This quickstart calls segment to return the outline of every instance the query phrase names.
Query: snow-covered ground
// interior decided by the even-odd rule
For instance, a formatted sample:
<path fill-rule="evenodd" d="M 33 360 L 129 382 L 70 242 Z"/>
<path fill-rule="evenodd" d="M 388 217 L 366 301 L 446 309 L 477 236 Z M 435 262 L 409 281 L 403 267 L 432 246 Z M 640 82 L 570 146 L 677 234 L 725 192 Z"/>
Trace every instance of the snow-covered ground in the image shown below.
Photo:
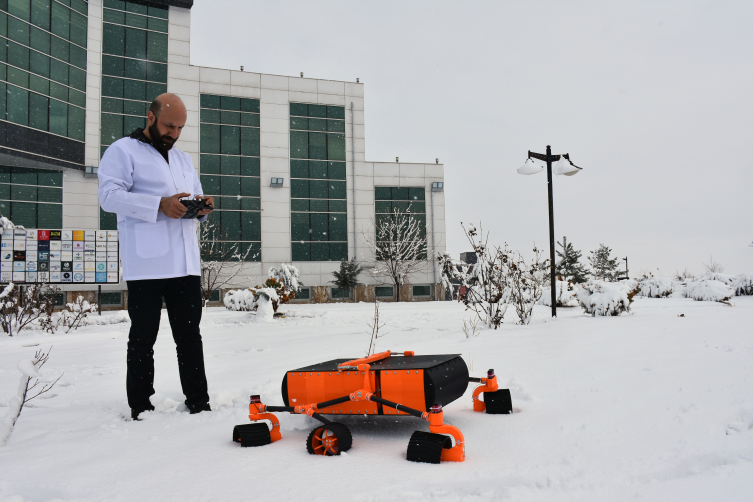
<path fill-rule="evenodd" d="M 310 456 L 303 443 L 316 422 L 306 417 L 281 414 L 283 440 L 260 448 L 241 448 L 230 440 L 233 425 L 247 423 L 248 395 L 259 392 L 268 404 L 281 404 L 280 385 L 284 371 L 333 358 L 362 356 L 368 347 L 367 322 L 373 313 L 373 304 L 284 305 L 290 317 L 258 325 L 248 313 L 210 309 L 201 322 L 213 412 L 190 415 L 183 406 L 173 343 L 165 314 L 156 349 L 156 412 L 145 414 L 143 422 L 130 421 L 125 396 L 125 352 L 129 323 L 89 326 L 68 334 L 45 335 L 34 331 L 0 341 L 0 417 L 18 383 L 17 361 L 33 356 L 34 350 L 54 345 L 47 368 L 66 372 L 55 389 L 26 406 L 6 447 L 0 448 L 0 499 L 9 501 L 192 500 L 396 500 L 676 501 L 711 500 L 740 501 L 753 499 L 753 297 L 735 297 L 732 306 L 681 298 L 635 299 L 631 315 L 603 318 L 586 317 L 580 308 L 560 309 L 558 320 L 548 319 L 548 307 L 537 306 L 531 326 L 504 325 L 499 331 L 484 330 L 478 338 L 465 339 L 461 329 L 465 311 L 456 303 L 383 304 L 380 309 L 388 334 L 378 341 L 377 350 L 414 350 L 418 354 L 459 353 L 467 360 L 472 375 L 480 376 L 494 367 L 501 385 L 512 389 L 514 415 L 490 415 L 472 412 L 472 384 L 464 397 L 445 408 L 445 418 L 465 434 L 467 455 L 465 463 L 417 464 L 405 460 L 407 442 L 414 429 L 428 430 L 426 423 L 415 418 L 340 417 L 353 431 L 353 448 L 341 457 Z"/>

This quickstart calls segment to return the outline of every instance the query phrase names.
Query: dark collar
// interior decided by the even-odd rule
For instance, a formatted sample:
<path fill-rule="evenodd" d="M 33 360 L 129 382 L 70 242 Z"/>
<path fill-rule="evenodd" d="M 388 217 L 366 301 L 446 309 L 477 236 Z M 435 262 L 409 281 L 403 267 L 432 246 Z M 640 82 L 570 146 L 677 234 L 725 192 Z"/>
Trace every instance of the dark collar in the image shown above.
<path fill-rule="evenodd" d="M 144 133 L 144 128 L 138 128 L 129 134 L 130 138 L 136 139 L 153 147 L 165 160 L 169 165 L 168 151 L 163 151 L 157 148 L 154 144 Z"/>

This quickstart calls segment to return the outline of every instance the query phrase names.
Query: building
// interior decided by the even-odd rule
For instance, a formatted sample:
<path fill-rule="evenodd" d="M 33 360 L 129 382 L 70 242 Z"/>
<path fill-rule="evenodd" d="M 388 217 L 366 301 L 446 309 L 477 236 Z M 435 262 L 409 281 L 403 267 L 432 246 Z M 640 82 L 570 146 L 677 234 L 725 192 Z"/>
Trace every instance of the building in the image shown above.
<path fill-rule="evenodd" d="M 374 259 L 363 236 L 374 232 L 374 219 L 409 205 L 427 234 L 429 252 L 445 252 L 444 192 L 430 188 L 443 186 L 443 166 L 436 161 L 425 164 L 366 162 L 363 83 L 324 80 L 194 66 L 190 61 L 191 0 L 131 1 L 107 0 L 0 0 L 0 35 L 3 39 L 0 78 L 0 212 L 25 228 L 116 230 L 116 216 L 102 211 L 98 205 L 96 169 L 107 145 L 143 125 L 150 101 L 164 91 L 180 95 L 188 108 L 188 120 L 177 146 L 192 156 L 206 195 L 218 196 L 213 218 L 230 241 L 239 242 L 247 254 L 242 273 L 248 287 L 265 280 L 269 267 L 292 262 L 300 271 L 303 284 L 320 289 L 303 291 L 302 300 L 328 288 L 341 259 L 356 256 L 360 263 Z M 424 272 L 412 278 L 407 298 L 431 299 L 438 281 L 432 260 Z M 122 306 L 126 303 L 125 283 L 102 285 L 104 305 Z M 368 285 L 358 299 L 395 296 L 391 288 L 363 274 L 359 277 Z M 92 284 L 64 285 L 65 291 L 94 291 Z M 330 295 L 343 296 L 343 292 L 326 290 Z"/>

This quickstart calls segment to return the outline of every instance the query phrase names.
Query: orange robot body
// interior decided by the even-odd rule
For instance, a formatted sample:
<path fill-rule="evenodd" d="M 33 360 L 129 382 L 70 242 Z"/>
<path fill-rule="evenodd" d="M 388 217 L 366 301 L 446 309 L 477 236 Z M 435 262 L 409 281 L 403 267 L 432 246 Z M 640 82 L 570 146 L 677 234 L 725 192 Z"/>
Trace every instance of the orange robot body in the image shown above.
<path fill-rule="evenodd" d="M 461 397 L 467 389 L 469 383 L 479 383 L 472 396 L 474 411 L 485 411 L 489 414 L 507 414 L 513 412 L 509 389 L 499 389 L 494 370 L 489 370 L 486 378 L 470 377 L 465 362 L 458 354 L 417 356 L 411 351 L 399 353 L 386 351 L 359 359 L 336 359 L 286 372 L 282 382 L 282 396 L 285 406 L 272 406 L 263 404 L 259 395 L 252 395 L 249 407 L 249 420 L 253 423 L 235 426 L 232 439 L 244 446 L 261 446 L 281 439 L 279 419 L 273 413 L 282 412 L 306 415 L 323 423 L 309 433 L 306 444 L 308 453 L 327 456 L 336 455 L 351 448 L 353 439 L 347 425 L 329 420 L 340 415 L 359 415 L 414 416 L 428 421 L 429 432 L 417 431 L 410 437 L 406 459 L 417 462 L 464 461 L 466 452 L 464 436 L 458 428 L 443 422 L 443 407 Z"/>

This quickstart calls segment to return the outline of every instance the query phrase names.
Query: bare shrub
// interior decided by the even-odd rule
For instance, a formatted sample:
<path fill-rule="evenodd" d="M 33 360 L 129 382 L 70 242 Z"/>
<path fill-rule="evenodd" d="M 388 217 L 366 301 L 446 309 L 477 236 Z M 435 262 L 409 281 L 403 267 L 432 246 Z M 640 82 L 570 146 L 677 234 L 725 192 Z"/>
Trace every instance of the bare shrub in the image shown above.
<path fill-rule="evenodd" d="M 480 332 L 480 328 L 478 328 L 479 319 L 476 317 L 471 317 L 471 318 L 463 320 L 463 331 L 466 338 L 477 337 Z"/>
<path fill-rule="evenodd" d="M 4 332 L 11 336 L 35 324 L 39 324 L 44 329 L 55 331 L 51 319 L 55 304 L 55 295 L 59 290 L 41 283 L 37 283 L 21 286 L 9 283 L 0 294 L 0 324 Z"/>
<path fill-rule="evenodd" d="M 723 273 L 726 268 L 718 262 L 714 261 L 711 255 L 708 263 L 702 263 L 705 270 L 706 274 Z"/>
<path fill-rule="evenodd" d="M 20 361 L 17 367 L 22 374 L 19 384 L 17 395 L 10 400 L 8 411 L 0 424 L 0 446 L 5 446 L 20 415 L 25 404 L 35 398 L 49 391 L 60 379 L 63 375 L 58 376 L 58 378 L 51 382 L 45 382 L 39 379 L 39 371 L 49 359 L 51 348 L 46 352 L 39 350 L 36 352 L 34 358 Z M 33 377 L 35 379 L 34 383 L 30 384 Z"/>
<path fill-rule="evenodd" d="M 88 314 L 96 312 L 98 306 L 94 303 L 90 303 L 84 299 L 84 297 L 79 295 L 74 302 L 66 304 L 66 309 L 61 312 L 59 323 L 66 328 L 66 334 L 72 330 L 77 330 L 79 326 L 84 326 L 88 323 L 86 321 Z"/>
<path fill-rule="evenodd" d="M 251 255 L 251 246 L 243 251 L 240 243 L 229 239 L 226 233 L 222 235 L 218 223 L 206 221 L 200 225 L 199 236 L 199 245 L 201 261 L 201 292 L 204 306 L 206 306 L 213 292 L 225 288 L 239 287 L 236 278 L 241 271 L 243 262 L 250 258 L 255 258 L 259 253 Z"/>
<path fill-rule="evenodd" d="M 389 333 L 380 333 L 380 329 L 384 327 L 385 323 L 380 322 L 379 315 L 379 300 L 375 301 L 375 306 L 374 315 L 371 321 L 367 323 L 371 331 L 367 332 L 370 336 L 370 342 L 369 347 L 367 353 L 367 357 L 375 353 L 377 339 L 378 339 L 384 336 Z"/>

